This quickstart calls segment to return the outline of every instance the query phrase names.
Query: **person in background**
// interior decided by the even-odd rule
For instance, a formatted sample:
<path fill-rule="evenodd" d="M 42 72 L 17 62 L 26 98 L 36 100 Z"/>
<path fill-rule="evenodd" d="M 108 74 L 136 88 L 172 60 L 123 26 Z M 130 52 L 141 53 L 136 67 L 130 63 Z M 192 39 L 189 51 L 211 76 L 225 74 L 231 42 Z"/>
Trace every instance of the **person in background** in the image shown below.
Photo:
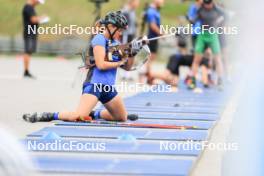
<path fill-rule="evenodd" d="M 137 23 L 136 10 L 139 6 L 140 5 L 140 1 L 138 0 L 128 0 L 123 9 L 122 8 L 122 12 L 126 17 L 128 21 L 128 27 L 123 33 L 122 38 L 122 42 L 125 43 L 131 42 L 136 36 L 137 32 Z"/>
<path fill-rule="evenodd" d="M 40 23 L 44 23 L 49 21 L 49 18 L 46 16 L 37 16 L 35 9 L 35 6 L 39 4 L 44 4 L 46 0 L 27 0 L 26 4 L 24 6 L 22 12 L 23 22 L 24 28 L 23 26 L 24 51 L 23 57 L 24 61 L 24 77 L 27 78 L 36 78 L 30 73 L 29 68 L 29 67 L 31 56 L 35 51 L 36 53 L 38 33 L 33 33 L 33 31 L 29 30 L 30 28 L 34 29 L 35 28 L 37 29 Z"/>
<path fill-rule="evenodd" d="M 123 9 L 122 8 L 122 13 L 126 16 L 128 23 L 128 28 L 123 32 L 122 39 L 122 43 L 125 44 L 130 42 L 136 37 L 137 33 L 137 23 L 136 10 L 139 6 L 140 5 L 140 1 L 138 0 L 128 0 Z M 131 76 L 130 72 L 124 72 L 122 78 L 122 80 L 133 80 Z"/>
<path fill-rule="evenodd" d="M 219 34 L 219 39 L 221 50 L 222 57 L 224 70 L 225 78 L 226 76 L 227 80 L 230 80 L 229 69 L 230 64 L 228 63 L 227 48 L 227 44 L 228 36 L 225 34 Z M 222 22 L 219 26 L 224 27 L 226 27 L 228 23 L 228 20 L 230 20 L 234 14 L 232 13 L 234 12 L 229 11 L 228 12 L 224 5 L 225 4 L 222 4 L 218 3 L 219 6 L 224 9 L 226 14 L 228 17 L 228 19 L 226 19 L 223 21 Z"/>
<path fill-rule="evenodd" d="M 164 3 L 164 0 L 153 0 L 152 5 L 151 3 L 146 13 L 146 19 L 148 26 L 148 38 L 151 38 L 161 36 L 160 28 L 161 22 L 160 10 Z M 150 42 L 149 41 L 149 46 L 151 53 L 151 57 L 149 61 L 147 62 L 146 67 L 147 84 L 152 84 L 152 80 L 150 75 L 149 74 L 151 70 L 151 66 L 152 62 L 156 59 L 158 48 L 158 40 L 154 40 Z"/>
<path fill-rule="evenodd" d="M 207 47 L 211 49 L 213 53 L 215 64 L 216 62 L 216 69 L 218 77 L 217 82 L 217 83 L 220 88 L 222 87 L 223 67 L 222 61 L 221 58 L 221 49 L 218 34 L 216 33 L 211 33 L 207 30 L 204 30 L 198 34 L 197 40 L 195 44 L 195 55 L 194 60 L 192 64 L 192 69 L 190 74 L 189 77 L 186 82 L 189 89 L 193 89 L 196 88 L 196 76 L 198 72 L 198 69 L 204 53 Z M 225 19 L 225 15 L 224 11 L 214 4 L 213 0 L 203 0 L 203 3 L 201 7 L 198 11 L 197 14 L 197 18 L 195 21 L 199 20 L 203 26 L 206 26 L 206 29 L 218 27 L 223 21 Z"/>
<path fill-rule="evenodd" d="M 199 32 L 199 27 L 201 26 L 201 22 L 199 21 L 195 21 L 197 17 L 197 13 L 203 2 L 203 0 L 195 0 L 195 3 L 191 4 L 188 11 L 187 18 L 189 22 L 193 25 L 193 30 L 194 32 L 192 34 L 192 45 L 193 49 L 195 46 L 195 42 L 197 38 L 197 33 Z M 198 32 L 196 32 L 197 30 Z"/>
<path fill-rule="evenodd" d="M 140 27 L 141 25 L 140 30 L 140 36 L 143 36 L 144 35 L 147 21 L 147 12 L 149 8 L 150 5 L 147 1 L 144 5 L 144 9 L 141 15 L 141 22 Z M 143 83 L 145 83 L 146 74 L 146 70 L 145 66 L 143 67 L 139 70 L 138 78 L 138 82 Z"/>
<path fill-rule="evenodd" d="M 187 36 L 181 33 L 178 33 L 177 38 L 178 51 L 177 53 L 170 56 L 166 68 L 166 70 L 162 72 L 151 72 L 150 74 L 152 78 L 154 81 L 153 82 L 157 80 L 161 80 L 168 84 L 172 86 L 173 90 L 177 90 L 180 74 L 180 67 L 183 66 L 190 68 L 191 68 L 192 63 L 194 58 L 194 54 L 188 54 L 187 47 Z M 209 60 L 209 56 L 207 52 L 206 52 L 200 64 L 202 72 L 202 82 L 205 88 L 209 87 L 208 82 L 208 78 Z"/>
<path fill-rule="evenodd" d="M 147 19 L 147 11 L 149 7 L 150 4 L 147 2 L 144 4 L 144 8 L 143 11 L 141 15 L 141 20 L 142 18 L 141 23 L 140 36 L 144 35 L 146 25 Z"/>

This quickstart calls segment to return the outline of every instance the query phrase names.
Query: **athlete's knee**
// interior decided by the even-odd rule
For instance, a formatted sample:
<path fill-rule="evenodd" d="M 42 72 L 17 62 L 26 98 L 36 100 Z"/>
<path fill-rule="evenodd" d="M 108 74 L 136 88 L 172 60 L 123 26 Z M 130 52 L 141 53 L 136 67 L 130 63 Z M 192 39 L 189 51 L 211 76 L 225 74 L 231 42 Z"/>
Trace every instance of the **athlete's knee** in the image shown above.
<path fill-rule="evenodd" d="M 116 115 L 115 118 L 116 121 L 123 121 L 121 122 L 127 121 L 127 117 L 128 113 L 126 112 L 124 112 L 124 113 Z"/>

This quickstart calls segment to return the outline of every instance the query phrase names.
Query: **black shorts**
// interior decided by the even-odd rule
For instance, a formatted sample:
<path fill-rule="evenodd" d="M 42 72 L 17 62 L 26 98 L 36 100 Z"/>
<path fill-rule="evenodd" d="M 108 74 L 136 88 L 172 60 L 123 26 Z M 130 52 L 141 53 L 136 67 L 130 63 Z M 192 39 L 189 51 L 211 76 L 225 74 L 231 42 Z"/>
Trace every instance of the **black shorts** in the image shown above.
<path fill-rule="evenodd" d="M 88 83 L 84 85 L 83 86 L 83 90 L 82 94 L 90 94 L 96 96 L 99 101 L 103 104 L 105 104 L 107 103 L 117 96 L 117 91 L 114 86 L 108 85 L 98 84 Z"/>
<path fill-rule="evenodd" d="M 158 49 L 158 40 L 152 40 L 154 41 L 150 41 L 148 47 L 149 45 L 149 48 L 152 54 L 153 53 L 157 53 Z"/>
<path fill-rule="evenodd" d="M 191 66 L 193 62 L 194 56 L 192 55 L 182 55 L 176 54 L 171 56 L 167 65 L 167 69 L 173 74 L 175 75 L 179 75 L 179 70 L 180 66 L 186 66 L 191 67 Z M 200 65 L 203 66 L 207 66 L 205 67 L 209 68 L 209 59 L 203 57 L 201 62 Z"/>
<path fill-rule="evenodd" d="M 175 75 L 179 75 L 179 70 L 180 66 L 189 66 L 189 68 L 192 64 L 193 60 L 193 55 L 182 55 L 176 54 L 171 56 L 167 65 L 167 68 L 171 73 Z"/>
<path fill-rule="evenodd" d="M 24 38 L 24 52 L 28 54 L 31 54 L 36 52 L 37 46 L 37 37 L 31 36 L 27 36 L 25 37 Z"/>
<path fill-rule="evenodd" d="M 179 75 L 179 68 L 181 57 L 182 56 L 175 54 L 177 55 L 174 55 L 170 56 L 169 61 L 167 64 L 167 67 L 166 67 L 172 74 Z"/>

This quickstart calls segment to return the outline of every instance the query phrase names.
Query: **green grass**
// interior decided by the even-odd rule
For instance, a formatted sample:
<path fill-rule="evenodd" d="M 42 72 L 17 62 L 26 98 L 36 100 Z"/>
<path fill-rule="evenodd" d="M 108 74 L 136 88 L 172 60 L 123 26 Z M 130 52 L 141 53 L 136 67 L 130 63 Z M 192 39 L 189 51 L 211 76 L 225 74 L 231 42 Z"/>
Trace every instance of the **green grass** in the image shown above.
<path fill-rule="evenodd" d="M 95 9 L 94 5 L 86 0 L 47 0 L 45 5 L 39 5 L 37 8 L 38 15 L 45 14 L 51 17 L 51 22 L 47 25 L 52 26 L 56 24 L 69 25 L 74 24 L 80 26 L 91 26 L 95 17 L 94 14 Z M 26 0 L 0 0 L 0 35 L 20 35 L 22 32 L 22 17 L 21 15 L 23 6 Z M 162 20 L 163 24 L 173 24 L 177 23 L 177 16 L 186 14 L 189 3 L 181 3 L 177 0 L 165 0 L 165 5 L 161 12 L 162 16 Z M 121 8 L 124 1 L 116 0 L 110 0 L 110 3 L 104 4 L 102 10 L 102 15 L 111 10 L 116 10 Z M 143 4 L 148 0 L 141 0 L 141 7 L 137 11 L 138 15 L 142 14 Z M 43 38 L 49 39 L 55 36 L 44 36 Z"/>

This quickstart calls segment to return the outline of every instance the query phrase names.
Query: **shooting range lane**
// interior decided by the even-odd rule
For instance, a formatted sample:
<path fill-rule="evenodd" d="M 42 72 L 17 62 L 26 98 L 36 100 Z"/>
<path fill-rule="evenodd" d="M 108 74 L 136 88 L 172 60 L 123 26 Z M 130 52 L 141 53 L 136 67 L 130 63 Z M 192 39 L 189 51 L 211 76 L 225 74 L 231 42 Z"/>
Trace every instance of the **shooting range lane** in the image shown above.
<path fill-rule="evenodd" d="M 140 119 L 135 122 L 133 121 L 128 121 L 129 124 L 151 124 L 166 125 L 185 126 L 194 127 L 198 129 L 202 129 L 207 130 L 211 128 L 214 124 L 214 122 L 212 121 L 206 121 L 180 120 L 169 120 L 151 119 Z M 84 126 L 91 127 L 89 126 L 104 127 L 116 127 L 116 126 L 120 127 L 135 128 L 134 126 L 128 126 L 130 125 L 124 126 L 122 126 L 120 122 L 119 124 L 109 122 L 105 123 L 90 123 L 82 122 L 84 123 L 76 122 L 64 122 L 62 121 L 55 124 L 57 126 Z M 102 122 L 106 122 L 104 121 L 102 120 Z"/>
<path fill-rule="evenodd" d="M 49 152 L 67 152 L 90 153 L 98 153 L 127 154 L 131 154 L 154 155 L 167 155 L 190 156 L 198 156 L 201 151 L 197 148 L 192 148 L 188 150 L 182 147 L 178 149 L 172 150 L 169 149 L 169 144 L 175 146 L 180 145 L 181 141 L 173 141 L 173 145 L 171 141 L 163 141 L 160 145 L 160 141 L 136 141 L 132 142 L 119 140 L 97 140 L 99 139 L 82 140 L 62 139 L 58 141 L 61 146 L 65 145 L 69 145 L 70 143 L 82 145 L 84 146 L 89 144 L 94 147 L 88 148 L 81 148 L 74 144 L 70 150 L 63 148 L 59 149 L 51 145 L 47 145 L 49 143 L 54 143 L 57 141 L 50 139 L 27 139 L 22 141 L 25 146 L 30 145 L 29 149 L 30 151 Z M 45 150 L 41 150 L 34 146 L 45 144 L 49 147 Z M 201 143 L 197 142 L 198 147 L 201 147 Z M 161 144 L 164 149 L 165 150 L 161 150 Z"/>
<path fill-rule="evenodd" d="M 170 113 L 187 113 L 204 114 L 219 114 L 219 111 L 209 110 L 200 109 L 186 108 L 169 108 L 159 109 L 146 107 L 142 108 L 135 108 L 127 107 L 127 111 L 130 112 L 144 112 L 157 113 L 161 112 Z M 101 110 L 103 109 L 102 107 Z"/>
<path fill-rule="evenodd" d="M 85 174 L 89 173 L 93 175 L 93 174 L 116 175 L 188 175 L 190 169 L 192 165 L 192 160 L 188 160 L 164 159 L 157 159 L 153 160 L 141 158 L 136 159 L 122 158 L 106 158 L 108 157 L 101 158 L 95 157 L 91 157 L 84 159 L 77 158 L 73 157 L 66 157 L 62 158 L 58 157 L 47 157 L 43 156 L 36 158 L 36 162 L 40 171 L 44 172 L 63 173 L 71 174 L 72 173 Z"/>
<path fill-rule="evenodd" d="M 130 128 L 124 129 L 126 128 L 86 128 L 66 127 L 47 127 L 28 135 L 28 137 L 42 137 L 44 136 L 50 132 L 56 133 L 58 135 L 62 137 L 79 138 L 99 138 L 114 139 L 114 138 L 118 139 L 120 135 L 132 135 L 134 138 L 142 140 L 196 140 L 194 141 L 201 140 L 206 140 L 208 133 L 206 130 L 184 130 L 170 129 L 166 130 L 160 129 L 153 129 L 139 128 L 141 129 Z"/>
<path fill-rule="evenodd" d="M 72 147 L 71 149 L 57 148 L 53 148 L 50 146 L 44 150 L 40 150 L 34 147 L 29 149 L 30 153 L 34 158 L 38 167 L 37 170 L 47 173 L 88 174 L 127 175 L 188 175 L 202 152 L 199 147 L 202 141 L 208 140 L 210 131 L 221 116 L 226 100 L 223 92 L 209 91 L 202 94 L 193 94 L 187 90 L 180 93 L 141 93 L 125 99 L 126 104 L 130 113 L 137 113 L 140 117 L 138 121 L 116 122 L 109 122 L 102 120 L 95 123 L 83 122 L 67 122 L 57 121 L 54 126 L 44 128 L 28 135 L 26 139 L 22 141 L 25 145 L 31 144 L 32 145 L 45 144 L 57 142 L 61 145 L 73 142 L 84 145 L 88 143 L 93 144 L 97 144 L 103 142 L 105 146 L 103 150 Z M 180 144 L 189 142 L 191 140 L 195 142 L 198 148 L 180 148 Z M 186 127 L 186 129 L 179 129 L 161 128 L 157 125 L 168 125 Z M 144 126 L 148 124 L 155 125 L 151 128 Z M 137 124 L 142 126 L 133 126 L 133 124 Z M 172 148 L 172 144 L 178 148 Z M 83 157 L 77 157 L 81 153 Z"/>

